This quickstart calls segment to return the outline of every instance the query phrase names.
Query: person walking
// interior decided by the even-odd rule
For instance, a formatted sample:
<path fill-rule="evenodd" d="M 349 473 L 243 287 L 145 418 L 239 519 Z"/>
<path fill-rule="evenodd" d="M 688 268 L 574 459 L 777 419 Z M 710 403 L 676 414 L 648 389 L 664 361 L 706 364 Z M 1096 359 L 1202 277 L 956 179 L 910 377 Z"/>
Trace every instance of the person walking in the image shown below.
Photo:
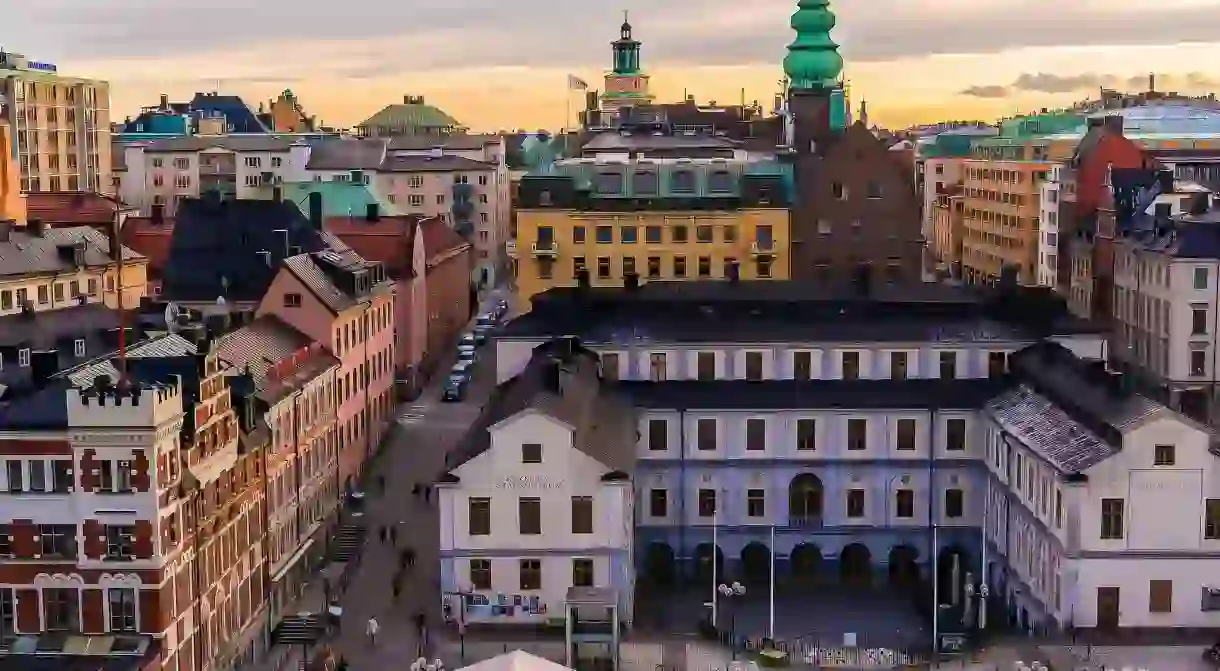
<path fill-rule="evenodd" d="M 409 547 L 405 549 L 406 557 L 406 563 L 408 568 L 413 568 L 415 563 L 416 555 L 415 550 Z"/>
<path fill-rule="evenodd" d="M 379 534 L 380 540 L 383 545 L 386 543 L 388 534 L 386 525 L 381 525 L 379 528 Z"/>
<path fill-rule="evenodd" d="M 378 622 L 375 617 L 370 617 L 366 627 L 366 634 L 370 645 L 375 646 L 376 644 L 376 640 L 380 627 Z"/>
<path fill-rule="evenodd" d="M 397 548 L 397 526 L 390 526 L 389 530 L 390 544 Z"/>
<path fill-rule="evenodd" d="M 402 586 L 398 576 L 396 574 L 392 587 L 393 601 L 397 603 L 401 594 Z"/>
<path fill-rule="evenodd" d="M 380 474 L 377 477 L 378 486 L 380 494 L 384 494 L 386 489 L 386 479 L 384 475 Z"/>

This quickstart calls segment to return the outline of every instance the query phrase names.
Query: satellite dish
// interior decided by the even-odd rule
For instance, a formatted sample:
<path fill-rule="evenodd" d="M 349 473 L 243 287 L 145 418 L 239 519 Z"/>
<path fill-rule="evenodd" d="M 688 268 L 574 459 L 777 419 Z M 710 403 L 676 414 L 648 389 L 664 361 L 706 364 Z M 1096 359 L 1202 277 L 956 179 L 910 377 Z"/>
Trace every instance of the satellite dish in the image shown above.
<path fill-rule="evenodd" d="M 216 305 L 220 307 L 224 307 L 226 305 L 226 301 L 224 297 L 222 296 L 218 296 L 216 301 Z"/>
<path fill-rule="evenodd" d="M 172 332 L 176 330 L 177 324 L 177 320 L 181 312 L 177 305 L 171 301 L 165 308 L 164 317 L 167 329 Z"/>

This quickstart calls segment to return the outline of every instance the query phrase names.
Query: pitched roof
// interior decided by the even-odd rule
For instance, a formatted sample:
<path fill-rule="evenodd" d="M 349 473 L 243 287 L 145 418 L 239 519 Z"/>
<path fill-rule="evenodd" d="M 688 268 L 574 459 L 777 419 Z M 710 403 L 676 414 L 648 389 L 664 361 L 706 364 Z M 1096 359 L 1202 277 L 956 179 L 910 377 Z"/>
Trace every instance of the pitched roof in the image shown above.
<path fill-rule="evenodd" d="M 309 217 L 309 199 L 311 193 L 317 193 L 322 197 L 323 217 L 364 217 L 370 204 L 377 204 L 381 214 L 395 213 L 397 209 L 394 205 L 385 201 L 364 184 L 347 181 L 336 181 L 314 182 L 305 182 L 284 184 L 278 187 L 284 201 L 293 203 L 305 216 Z M 275 187 L 264 188 L 264 192 L 272 191 Z"/>
<path fill-rule="evenodd" d="M 223 149 L 235 152 L 288 152 L 291 146 L 308 144 L 306 140 L 297 136 L 258 133 L 245 135 L 203 136 L 199 135 L 169 138 L 152 141 L 144 146 L 144 152 L 149 153 L 174 152 L 196 152 L 207 149 Z"/>
<path fill-rule="evenodd" d="M 458 151 L 474 151 L 483 149 L 487 144 L 495 144 L 503 141 L 502 136 L 495 134 L 466 134 L 462 133 L 439 137 L 427 135 L 402 135 L 391 138 L 389 142 L 389 151 L 421 151 L 439 147 L 446 149 Z"/>
<path fill-rule="evenodd" d="M 536 347 L 524 371 L 498 386 L 478 417 L 457 447 L 448 465 L 450 470 L 491 449 L 489 427 L 527 410 L 535 410 L 569 425 L 574 428 L 573 447 L 614 471 L 631 472 L 636 462 L 635 441 L 636 426 L 632 409 L 609 387 L 601 384 L 598 355 L 567 340 L 556 340 Z"/>
<path fill-rule="evenodd" d="M 425 155 L 387 156 L 378 169 L 384 172 L 439 172 L 462 171 L 491 171 L 497 168 L 495 164 L 450 154 L 443 154 L 439 156 Z"/>
<path fill-rule="evenodd" d="M 268 376 L 274 366 L 292 358 L 313 343 L 311 339 L 273 315 L 263 315 L 246 325 L 221 337 L 215 346 L 218 358 L 234 369 L 247 370 L 253 379 L 255 389 L 264 400 L 273 403 L 332 366 L 338 365 L 338 359 L 323 350 L 305 353 L 287 376 Z"/>
<path fill-rule="evenodd" d="M 358 139 L 342 138 L 323 141 L 313 147 L 307 165 L 307 170 L 377 170 L 386 156 L 386 140 L 381 138 L 372 138 Z"/>
<path fill-rule="evenodd" d="M 284 260 L 284 267 L 295 276 L 331 311 L 338 313 L 358 303 L 363 298 L 350 287 L 346 287 L 337 279 L 344 274 L 360 270 L 376 270 L 381 264 L 365 260 L 337 237 L 325 231 L 319 234 L 326 245 L 324 250 L 292 256 Z M 388 278 L 374 279 L 374 290 L 382 290 L 391 285 Z"/>
<path fill-rule="evenodd" d="M 377 127 L 385 127 L 405 130 L 420 128 L 426 129 L 437 128 L 460 127 L 461 125 L 456 119 L 434 106 L 420 102 L 418 103 L 396 104 L 389 105 L 356 126 L 360 128 Z"/>
<path fill-rule="evenodd" d="M 52 225 L 108 225 L 113 222 L 117 206 L 97 193 L 87 192 L 29 192 L 26 199 L 27 214 L 29 218 L 38 219 Z M 138 208 L 123 206 L 122 211 L 134 211 Z"/>
<path fill-rule="evenodd" d="M 112 352 L 118 343 L 119 314 L 99 302 L 86 305 L 39 311 L 31 314 L 13 315 L 0 318 L 0 388 L 0 394 L 28 388 L 34 384 L 34 366 L 17 366 L 22 348 L 37 353 L 55 352 L 55 369 L 63 370 L 79 364 L 103 352 Z M 141 332 L 139 328 L 129 324 L 127 334 L 130 341 L 140 337 Z"/>
<path fill-rule="evenodd" d="M 418 226 L 423 217 L 419 215 L 404 215 L 400 216 L 382 216 L 376 221 L 370 221 L 363 217 L 328 217 L 325 221 L 326 230 L 340 239 L 365 259 L 380 262 L 398 278 L 412 277 L 412 248 L 416 238 Z"/>
<path fill-rule="evenodd" d="M 425 247 L 425 252 L 429 260 L 452 250 L 472 247 L 471 243 L 451 228 L 443 221 L 438 218 L 427 218 L 420 222 L 419 229 L 419 234 Z"/>
<path fill-rule="evenodd" d="M 148 262 L 148 269 L 150 276 L 160 276 L 169 260 L 176 220 L 166 217 L 160 224 L 154 223 L 150 217 L 128 217 L 123 224 L 122 235 L 125 246 L 144 256 Z"/>
<path fill-rule="evenodd" d="M 170 333 L 156 336 L 149 339 L 137 342 L 126 348 L 124 355 L 129 362 L 140 359 L 151 359 L 193 356 L 199 351 L 194 343 L 176 334 Z M 108 376 L 114 383 L 120 379 L 120 372 L 113 364 L 117 351 L 109 351 L 103 355 L 60 372 L 56 377 L 66 379 L 75 387 L 85 387 L 91 385 L 99 376 Z"/>
<path fill-rule="evenodd" d="M 7 400 L 0 404 L 0 426 L 7 430 L 55 430 L 67 428 L 68 417 L 66 393 L 69 385 L 62 383 L 57 383 L 35 390 L 28 394 Z"/>
<path fill-rule="evenodd" d="M 72 226 L 59 228 L 44 227 L 41 235 L 34 234 L 31 228 L 14 228 L 9 231 L 7 240 L 0 240 L 0 276 L 12 277 L 39 274 L 55 274 L 74 270 L 76 266 L 71 251 L 60 251 L 80 244 L 84 249 L 83 264 L 87 267 L 105 267 L 114 262 L 109 256 L 110 242 L 105 233 L 90 226 Z M 145 258 L 125 246 L 123 253 L 124 260 L 141 260 Z"/>
<path fill-rule="evenodd" d="M 1010 380 L 984 379 L 830 380 L 768 380 L 764 381 L 730 380 L 703 381 L 683 380 L 655 382 L 647 381 L 622 381 L 615 388 L 638 407 L 660 409 L 711 410 L 850 409 L 980 409 L 987 400 L 1011 385 Z"/>
<path fill-rule="evenodd" d="M 206 112 L 218 112 L 224 115 L 226 123 L 232 126 L 232 132 L 241 133 L 260 133 L 268 130 L 265 126 L 239 96 L 197 92 L 189 104 L 191 112 L 195 113 Z"/>

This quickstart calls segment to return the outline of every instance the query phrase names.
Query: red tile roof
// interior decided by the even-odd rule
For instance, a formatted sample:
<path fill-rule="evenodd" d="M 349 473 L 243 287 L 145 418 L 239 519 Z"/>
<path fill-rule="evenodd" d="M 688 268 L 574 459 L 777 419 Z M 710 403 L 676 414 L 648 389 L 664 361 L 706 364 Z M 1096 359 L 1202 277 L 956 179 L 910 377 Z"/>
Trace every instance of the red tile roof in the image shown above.
<path fill-rule="evenodd" d="M 113 222 L 116 205 L 98 194 L 90 192 L 61 192 L 32 192 L 27 195 L 26 205 L 29 219 L 40 219 L 45 223 L 52 226 L 61 225 L 88 225 L 99 226 Z"/>
<path fill-rule="evenodd" d="M 426 249 L 430 255 L 430 258 L 444 254 L 463 246 L 468 248 L 472 245 L 459 234 L 442 221 L 432 217 L 421 222 L 420 226 L 421 236 Z"/>
<path fill-rule="evenodd" d="M 150 276 L 159 276 L 169 259 L 172 239 L 175 226 L 174 219 L 166 218 L 163 223 L 155 224 L 150 217 L 130 217 L 125 220 L 121 233 L 123 244 L 147 257 Z"/>
<path fill-rule="evenodd" d="M 424 218 L 417 215 L 383 216 L 374 222 L 362 217 L 329 217 L 325 219 L 325 229 L 336 235 L 365 259 L 382 263 L 393 273 L 401 276 L 409 273 L 411 253 L 415 234 L 418 229 L 431 259 L 469 243 L 440 220 L 433 218 Z"/>

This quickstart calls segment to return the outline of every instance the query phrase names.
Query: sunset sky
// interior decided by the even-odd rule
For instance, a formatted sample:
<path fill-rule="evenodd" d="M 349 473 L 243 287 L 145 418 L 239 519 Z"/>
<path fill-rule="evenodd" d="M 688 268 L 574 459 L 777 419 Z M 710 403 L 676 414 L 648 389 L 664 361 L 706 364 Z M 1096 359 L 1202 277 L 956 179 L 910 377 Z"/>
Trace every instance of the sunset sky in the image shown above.
<path fill-rule="evenodd" d="M 195 91 L 216 90 L 240 95 L 253 106 L 290 87 L 310 112 L 332 125 L 353 125 L 406 94 L 419 94 L 475 129 L 558 127 L 564 123 L 567 73 L 574 73 L 599 89 L 623 10 L 628 10 L 643 48 L 643 62 L 660 100 L 678 100 L 686 90 L 702 101 L 734 102 L 772 99 L 791 32 L 787 22 L 796 0 L 620 0 L 616 3 L 543 0 L 375 0 L 346 8 L 343 3 L 277 0 L 256 2 L 173 0 L 40 0 L 7 6 L 0 45 L 39 61 L 58 63 L 62 72 L 111 80 L 113 118 L 120 119 L 167 92 L 175 101 L 189 98 Z M 1159 72 L 1159 89 L 1198 93 L 1220 88 L 1220 71 L 1205 71 L 1202 64 L 1220 63 L 1220 0 L 1074 0 L 1050 6 L 1033 6 L 1026 0 L 831 0 L 840 20 L 833 36 L 843 47 L 854 102 L 867 98 L 871 121 L 894 127 L 940 119 L 989 118 L 1096 96 L 1098 85 L 1143 90 L 1149 72 Z"/>

